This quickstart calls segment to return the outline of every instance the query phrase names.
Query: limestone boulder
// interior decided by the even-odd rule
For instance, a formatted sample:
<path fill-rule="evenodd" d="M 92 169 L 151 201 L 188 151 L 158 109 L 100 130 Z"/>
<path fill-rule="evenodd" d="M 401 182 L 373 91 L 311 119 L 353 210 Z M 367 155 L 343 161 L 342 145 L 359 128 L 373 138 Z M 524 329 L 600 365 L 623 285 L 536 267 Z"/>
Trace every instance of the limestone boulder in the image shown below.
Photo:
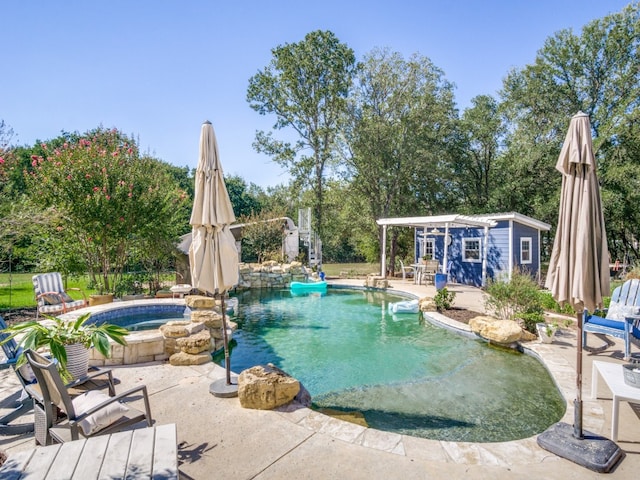
<path fill-rule="evenodd" d="M 300 382 L 272 364 L 267 364 L 250 368 L 241 372 L 238 378 L 238 395 L 242 408 L 260 409 L 263 410 L 273 409 L 286 404 L 292 401 L 300 391 Z"/>
<path fill-rule="evenodd" d="M 419 300 L 419 308 L 421 312 L 430 312 L 437 311 L 437 308 L 435 303 L 431 297 L 425 297 Z"/>
<path fill-rule="evenodd" d="M 380 288 L 384 289 L 388 288 L 388 280 L 380 275 L 375 274 L 371 274 L 366 277 L 365 286 L 367 287 Z"/>
<path fill-rule="evenodd" d="M 211 328 L 221 328 L 222 324 L 222 315 L 214 310 L 195 310 L 191 312 L 191 322 L 203 323 L 206 327 Z"/>
<path fill-rule="evenodd" d="M 481 335 L 482 330 L 488 325 L 498 320 L 497 318 L 489 316 L 477 316 L 469 320 L 468 324 L 472 331 L 477 334 Z"/>
<path fill-rule="evenodd" d="M 213 297 L 209 297 L 198 295 L 189 295 L 185 297 L 185 301 L 186 305 L 192 309 L 212 309 L 215 304 L 215 300 Z"/>
<path fill-rule="evenodd" d="M 184 352 L 179 352 L 174 354 L 169 357 L 169 363 L 173 366 L 181 366 L 200 365 L 212 361 L 211 355 L 208 353 L 191 354 Z"/>
<path fill-rule="evenodd" d="M 503 345 L 509 345 L 520 340 L 522 336 L 522 329 L 516 322 L 509 320 L 498 320 L 487 324 L 481 331 L 480 335 L 491 342 Z"/>
<path fill-rule="evenodd" d="M 183 338 L 176 339 L 177 346 L 182 352 L 190 354 L 198 354 L 202 352 L 210 351 L 212 350 L 211 339 L 211 335 L 208 329 L 205 329 L 197 333 Z"/>
<path fill-rule="evenodd" d="M 538 340 L 538 336 L 537 335 L 533 333 L 523 329 L 522 334 L 521 341 L 534 341 Z"/>
<path fill-rule="evenodd" d="M 167 322 L 166 324 L 162 325 L 159 329 L 162 334 L 165 338 L 175 338 L 186 337 L 191 333 L 187 327 L 187 322 Z"/>
<path fill-rule="evenodd" d="M 218 339 L 222 339 L 223 337 L 222 327 L 208 329 L 212 338 Z M 229 335 L 229 339 L 231 339 L 232 333 L 237 330 L 237 323 L 227 319 L 227 334 Z"/>

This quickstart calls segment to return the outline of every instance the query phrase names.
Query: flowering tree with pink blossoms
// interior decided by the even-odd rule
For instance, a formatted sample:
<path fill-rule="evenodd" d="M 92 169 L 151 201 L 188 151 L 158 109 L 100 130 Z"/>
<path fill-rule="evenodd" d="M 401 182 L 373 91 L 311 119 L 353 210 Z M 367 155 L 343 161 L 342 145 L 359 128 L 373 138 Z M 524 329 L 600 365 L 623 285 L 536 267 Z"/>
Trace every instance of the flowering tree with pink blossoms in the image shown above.
<path fill-rule="evenodd" d="M 75 242 L 83 257 L 93 281 L 107 292 L 113 291 L 111 280 L 118 280 L 133 248 L 139 249 L 143 243 L 178 237 L 180 227 L 177 215 L 187 200 L 187 196 L 167 174 L 161 162 L 148 156 L 141 156 L 135 141 L 115 129 L 98 128 L 81 136 L 70 136 L 67 141 L 41 145 L 44 155 L 32 155 L 30 168 L 25 171 L 31 198 L 43 207 L 55 209 L 61 220 L 55 230 L 67 240 Z"/>

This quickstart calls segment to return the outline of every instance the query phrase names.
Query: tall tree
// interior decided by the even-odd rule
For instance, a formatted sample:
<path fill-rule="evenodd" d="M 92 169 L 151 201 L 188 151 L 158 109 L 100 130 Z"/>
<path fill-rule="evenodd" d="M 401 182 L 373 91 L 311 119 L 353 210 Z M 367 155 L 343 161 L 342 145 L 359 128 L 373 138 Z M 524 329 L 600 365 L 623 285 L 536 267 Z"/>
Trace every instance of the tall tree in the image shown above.
<path fill-rule="evenodd" d="M 355 54 L 330 31 L 315 31 L 307 34 L 302 42 L 282 45 L 272 49 L 273 58 L 269 65 L 249 80 L 247 99 L 251 107 L 262 115 L 276 114 L 276 122 L 273 126 L 274 131 L 289 128 L 298 136 L 295 145 L 288 141 L 274 139 L 272 133 L 257 132 L 254 148 L 273 157 L 274 161 L 288 168 L 294 180 L 302 186 L 311 185 L 315 195 L 313 210 L 316 231 L 322 236 L 324 227 L 323 210 L 323 194 L 327 168 L 336 157 L 336 141 L 342 124 L 355 67 Z"/>
<path fill-rule="evenodd" d="M 553 224 L 557 221 L 560 178 L 554 167 L 571 116 L 581 110 L 589 115 L 593 129 L 594 151 L 597 156 L 608 235 L 612 239 L 626 239 L 627 245 L 640 234 L 640 211 L 632 204 L 634 197 L 623 198 L 613 192 L 618 191 L 623 166 L 638 164 L 630 142 L 638 133 L 637 125 L 640 91 L 640 6 L 635 2 L 619 12 L 594 21 L 585 26 L 580 35 L 564 29 L 548 39 L 538 53 L 534 64 L 509 73 L 505 81 L 502 93 L 506 115 L 511 123 L 507 154 L 500 160 L 500 168 L 505 175 L 498 194 L 504 205 L 532 215 Z M 627 184 L 638 184 L 640 180 L 639 168 L 630 168 L 625 175 Z M 613 253 L 619 249 L 615 242 L 609 245 Z M 636 211 L 631 218 L 625 216 Z"/>
<path fill-rule="evenodd" d="M 118 131 L 99 128 L 80 137 L 61 142 L 57 139 L 49 144 L 41 144 L 44 155 L 33 155 L 31 165 L 26 175 L 31 199 L 42 207 L 54 209 L 60 221 L 51 234 L 71 243 L 81 251 L 93 281 L 100 283 L 106 291 L 111 291 L 111 274 L 115 274 L 117 280 L 130 256 L 132 245 L 147 242 L 146 253 L 160 245 L 166 245 L 165 240 L 175 240 L 182 229 L 180 223 L 181 211 L 188 198 L 186 192 L 180 190 L 162 163 L 150 157 L 140 155 L 134 141 Z"/>
<path fill-rule="evenodd" d="M 347 173 L 352 182 L 353 193 L 366 199 L 364 214 L 372 226 L 381 217 L 437 213 L 449 205 L 450 195 L 446 185 L 448 176 L 449 142 L 455 133 L 457 113 L 453 99 L 453 87 L 444 77 L 443 73 L 426 57 L 414 55 L 407 61 L 400 54 L 384 49 L 376 49 L 366 56 L 360 67 L 347 130 Z M 394 249 L 397 231 L 391 239 L 392 251 L 390 262 L 394 260 Z"/>
<path fill-rule="evenodd" d="M 493 180 L 495 163 L 500 153 L 506 129 L 499 110 L 497 101 L 493 97 L 486 95 L 481 95 L 472 99 L 472 107 L 465 110 L 460 121 L 460 133 L 462 144 L 458 155 L 454 155 L 453 164 L 454 177 L 457 188 L 463 198 L 463 208 L 470 213 L 486 213 L 491 207 L 489 203 L 492 191 L 494 187 Z"/>

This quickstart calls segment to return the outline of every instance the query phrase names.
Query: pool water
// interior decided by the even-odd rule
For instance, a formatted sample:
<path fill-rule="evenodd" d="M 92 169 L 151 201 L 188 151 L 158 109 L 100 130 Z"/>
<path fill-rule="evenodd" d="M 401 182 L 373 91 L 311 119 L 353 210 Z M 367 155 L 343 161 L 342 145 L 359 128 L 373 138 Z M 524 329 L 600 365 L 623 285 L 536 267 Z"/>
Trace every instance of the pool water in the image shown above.
<path fill-rule="evenodd" d="M 493 442 L 526 438 L 541 432 L 561 418 L 565 409 L 565 403 L 545 368 L 533 357 L 520 353 L 495 349 L 484 342 L 459 335 L 422 320 L 419 314 L 388 314 L 387 304 L 405 299 L 390 294 L 360 290 L 329 289 L 326 295 L 313 294 L 293 297 L 288 291 L 255 290 L 239 294 L 238 331 L 234 333 L 234 345 L 231 350 L 231 369 L 237 373 L 249 367 L 271 362 L 299 380 L 311 394 L 315 407 L 361 411 L 372 428 L 426 438 L 452 441 Z M 221 355 L 213 359 L 222 365 L 224 360 Z"/>
<path fill-rule="evenodd" d="M 137 331 L 157 329 L 169 321 L 181 321 L 190 320 L 189 314 L 190 310 L 186 309 L 184 305 L 176 304 L 151 305 L 141 304 L 140 305 L 130 306 L 122 308 L 115 308 L 95 313 L 91 317 L 90 322 L 100 324 L 106 322 L 127 328 L 130 331 Z"/>

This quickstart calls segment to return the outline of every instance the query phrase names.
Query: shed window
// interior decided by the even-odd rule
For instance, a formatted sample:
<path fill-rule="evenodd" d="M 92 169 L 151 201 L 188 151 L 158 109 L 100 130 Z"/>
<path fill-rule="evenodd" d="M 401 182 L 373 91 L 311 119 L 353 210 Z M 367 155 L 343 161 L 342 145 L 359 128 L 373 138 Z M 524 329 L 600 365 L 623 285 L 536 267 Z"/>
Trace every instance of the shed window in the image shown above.
<path fill-rule="evenodd" d="M 466 262 L 481 262 L 480 249 L 480 239 L 476 238 L 463 238 L 463 260 Z"/>
<path fill-rule="evenodd" d="M 524 237 L 520 239 L 520 264 L 532 264 L 532 255 L 531 253 L 532 241 L 531 237 Z"/>
<path fill-rule="evenodd" d="M 422 258 L 426 256 L 429 260 L 430 259 L 436 258 L 434 256 L 434 239 L 432 238 L 425 238 L 424 240 L 423 238 L 421 253 L 420 257 Z"/>

